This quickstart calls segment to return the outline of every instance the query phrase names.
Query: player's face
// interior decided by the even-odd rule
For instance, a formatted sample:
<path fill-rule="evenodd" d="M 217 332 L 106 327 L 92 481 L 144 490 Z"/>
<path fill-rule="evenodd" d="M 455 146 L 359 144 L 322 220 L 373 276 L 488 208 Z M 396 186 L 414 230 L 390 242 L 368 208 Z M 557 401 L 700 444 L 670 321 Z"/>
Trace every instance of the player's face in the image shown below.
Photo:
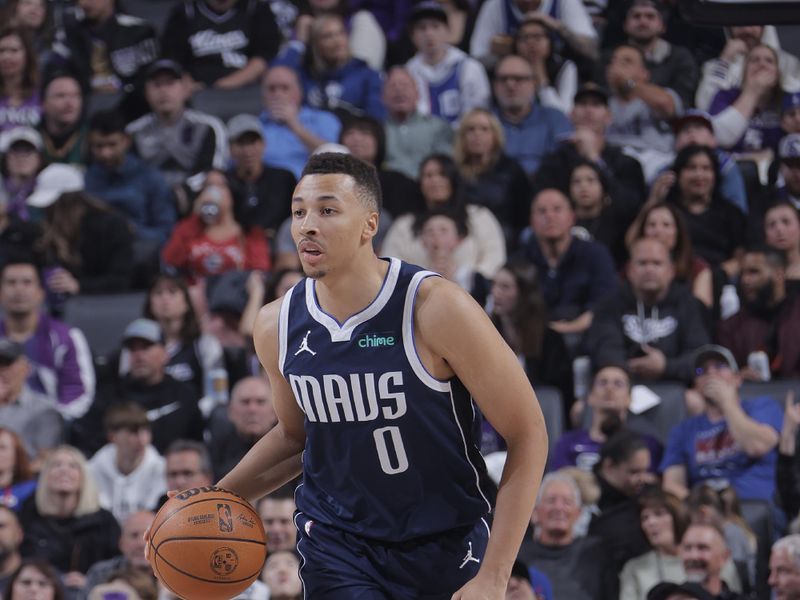
<path fill-rule="evenodd" d="M 295 503 L 291 498 L 281 499 L 274 499 L 268 498 L 259 503 L 259 512 L 267 537 L 267 549 L 270 554 L 283 550 L 293 551 L 296 543 L 296 529 L 293 522 L 293 516 L 295 509 Z"/>
<path fill-rule="evenodd" d="M 516 306 L 518 300 L 519 292 L 518 286 L 512 273 L 505 269 L 501 269 L 496 275 L 492 284 L 492 295 L 494 303 L 494 310 L 497 315 L 510 315 Z"/>
<path fill-rule="evenodd" d="M 299 597 L 302 593 L 302 584 L 298 574 L 299 566 L 299 561 L 296 556 L 292 551 L 284 551 L 272 555 L 268 558 L 264 568 L 263 577 L 264 581 L 270 589 L 271 597 L 290 598 Z"/>
<path fill-rule="evenodd" d="M 120 551 L 133 566 L 139 568 L 147 567 L 148 563 L 144 556 L 144 533 L 154 519 L 154 514 L 147 512 L 138 512 L 129 516 L 123 524 L 119 544 Z"/>
<path fill-rule="evenodd" d="M 770 246 L 783 251 L 787 251 L 798 247 L 800 243 L 800 215 L 792 208 L 788 206 L 777 206 L 767 212 L 765 219 L 765 227 L 766 241 Z"/>
<path fill-rule="evenodd" d="M 800 599 L 800 566 L 787 550 L 782 549 L 777 551 L 772 552 L 770 560 L 770 568 L 769 585 L 772 587 L 776 600 L 796 600 Z"/>
<path fill-rule="evenodd" d="M 364 246 L 370 246 L 378 224 L 378 214 L 367 207 L 358 196 L 359 190 L 355 181 L 350 175 L 336 174 L 308 175 L 302 178 L 295 190 L 292 202 L 292 220 L 291 229 L 294 242 L 297 246 L 302 268 L 308 277 L 321 278 L 334 271 L 346 269 Z"/>
<path fill-rule="evenodd" d="M 11 592 L 11 597 L 15 600 L 53 600 L 55 597 L 55 587 L 54 583 L 34 566 L 26 566 L 22 570 L 14 582 Z"/>

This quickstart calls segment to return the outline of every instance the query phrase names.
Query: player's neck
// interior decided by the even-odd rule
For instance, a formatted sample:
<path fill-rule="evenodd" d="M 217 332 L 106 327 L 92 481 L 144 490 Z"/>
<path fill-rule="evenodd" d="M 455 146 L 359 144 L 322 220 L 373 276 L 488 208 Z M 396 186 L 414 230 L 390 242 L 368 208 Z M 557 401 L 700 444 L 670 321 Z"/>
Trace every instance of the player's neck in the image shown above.
<path fill-rule="evenodd" d="M 389 262 L 380 259 L 371 252 L 369 256 L 357 257 L 348 267 L 346 271 L 329 273 L 316 281 L 316 292 L 318 301 L 322 309 L 340 322 L 361 311 L 374 301 L 381 289 L 389 267 Z"/>

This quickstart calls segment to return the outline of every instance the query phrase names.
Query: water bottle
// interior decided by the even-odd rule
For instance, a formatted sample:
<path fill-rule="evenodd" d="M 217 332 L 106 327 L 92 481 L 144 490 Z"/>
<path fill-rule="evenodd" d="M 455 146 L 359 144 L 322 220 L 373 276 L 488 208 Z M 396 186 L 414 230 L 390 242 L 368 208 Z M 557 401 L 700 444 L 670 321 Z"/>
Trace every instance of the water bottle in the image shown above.
<path fill-rule="evenodd" d="M 766 382 L 771 380 L 771 373 L 768 355 L 763 351 L 754 351 L 749 354 L 747 360 L 748 367 L 758 376 L 759 381 Z"/>
<path fill-rule="evenodd" d="M 727 284 L 723 286 L 720 298 L 720 318 L 725 319 L 737 313 L 740 308 L 740 301 L 735 286 L 731 284 Z"/>

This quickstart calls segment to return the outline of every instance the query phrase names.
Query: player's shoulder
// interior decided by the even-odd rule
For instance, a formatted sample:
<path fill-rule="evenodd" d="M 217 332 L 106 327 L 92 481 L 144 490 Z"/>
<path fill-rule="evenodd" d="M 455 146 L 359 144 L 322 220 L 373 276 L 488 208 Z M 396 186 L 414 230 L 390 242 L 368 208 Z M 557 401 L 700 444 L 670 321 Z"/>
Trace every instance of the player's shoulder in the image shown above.
<path fill-rule="evenodd" d="M 415 302 L 415 318 L 436 321 L 451 322 L 476 311 L 483 312 L 483 310 L 465 290 L 455 283 L 444 278 L 431 276 L 424 279 L 419 285 Z"/>
<path fill-rule="evenodd" d="M 256 319 L 254 330 L 254 338 L 277 338 L 278 334 L 281 310 L 285 296 L 273 301 L 265 305 L 260 309 Z M 291 289 L 290 291 L 286 293 L 291 293 Z"/>

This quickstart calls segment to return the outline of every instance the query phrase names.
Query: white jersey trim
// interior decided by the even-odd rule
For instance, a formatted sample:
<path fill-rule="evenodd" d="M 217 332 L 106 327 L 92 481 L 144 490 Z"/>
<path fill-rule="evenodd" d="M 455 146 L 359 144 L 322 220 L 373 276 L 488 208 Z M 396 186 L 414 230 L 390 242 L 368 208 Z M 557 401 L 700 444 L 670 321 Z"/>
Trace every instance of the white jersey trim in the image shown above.
<path fill-rule="evenodd" d="M 283 297 L 279 314 L 279 327 L 278 332 L 279 354 L 278 364 L 281 374 L 285 377 L 284 369 L 287 351 L 288 335 L 288 320 L 292 294 L 297 284 L 287 291 Z"/>
<path fill-rule="evenodd" d="M 386 305 L 394 291 L 400 273 L 401 261 L 396 258 L 389 258 L 390 265 L 380 291 L 374 300 L 363 310 L 351 316 L 342 324 L 330 315 L 322 310 L 318 303 L 315 288 L 315 280 L 307 277 L 305 285 L 306 306 L 311 317 L 329 331 L 332 342 L 345 342 L 350 341 L 352 334 L 356 327 L 377 315 Z"/>
<path fill-rule="evenodd" d="M 437 379 L 431 375 L 421 361 L 417 353 L 414 338 L 414 309 L 417 292 L 420 284 L 425 278 L 439 275 L 431 271 L 420 271 L 415 273 L 407 289 L 403 312 L 402 335 L 405 354 L 408 361 L 418 379 L 429 388 L 440 392 L 451 393 L 451 387 L 449 382 Z"/>
<path fill-rule="evenodd" d="M 455 399 L 452 392 L 452 389 L 449 389 L 454 420 L 459 431 L 463 443 L 464 455 L 466 461 L 470 466 L 475 476 L 476 488 L 487 505 L 487 510 L 491 513 L 492 506 L 482 489 L 480 483 L 480 477 L 477 469 L 470 458 L 465 435 L 458 418 L 455 403 Z M 488 524 L 484 521 L 484 523 L 488 528 Z"/>

